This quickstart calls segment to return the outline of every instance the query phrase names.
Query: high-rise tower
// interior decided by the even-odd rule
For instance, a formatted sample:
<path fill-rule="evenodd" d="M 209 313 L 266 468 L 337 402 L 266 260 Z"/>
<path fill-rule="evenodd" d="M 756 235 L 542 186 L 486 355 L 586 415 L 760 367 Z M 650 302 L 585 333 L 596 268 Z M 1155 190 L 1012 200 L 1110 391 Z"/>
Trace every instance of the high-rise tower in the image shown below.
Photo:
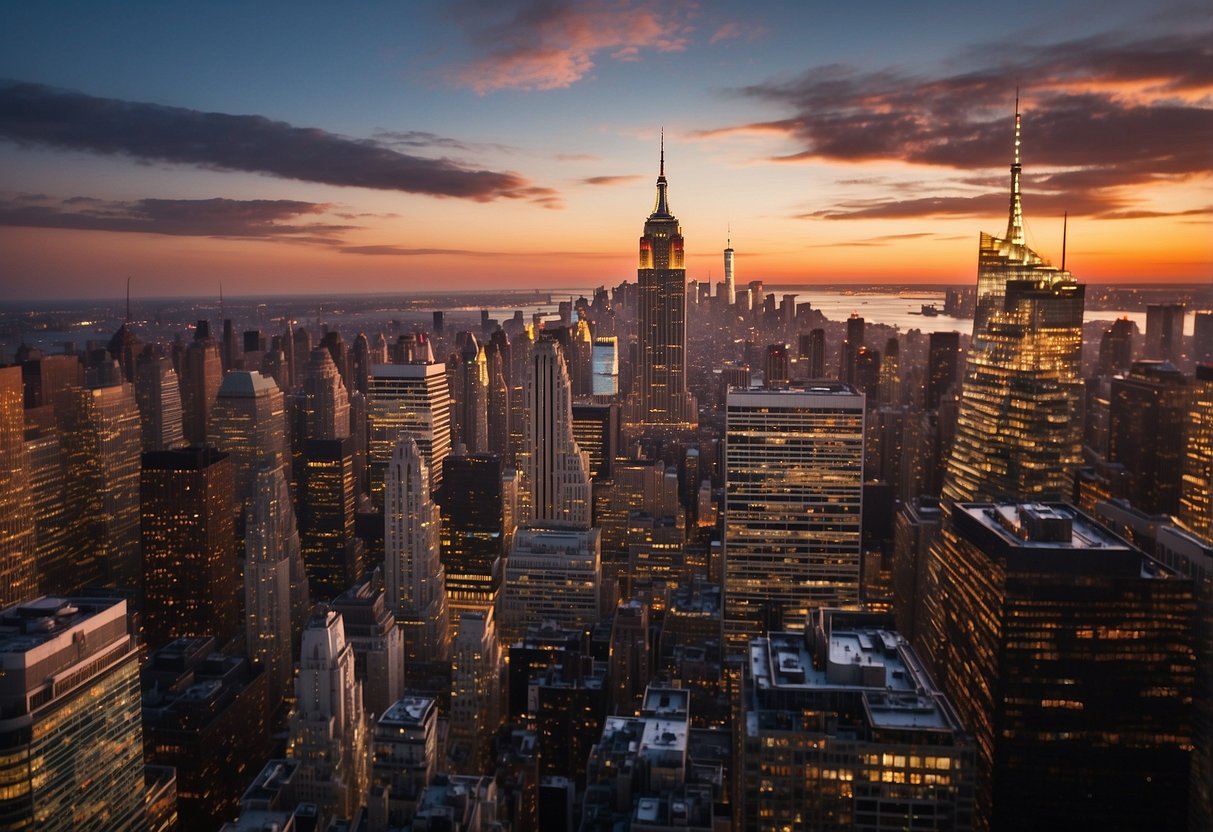
<path fill-rule="evenodd" d="M 670 211 L 667 194 L 668 185 L 664 169 L 664 146 L 662 142 L 656 200 L 653 212 L 647 218 L 639 244 L 638 287 L 639 302 L 638 321 L 638 353 L 632 394 L 627 411 L 628 425 L 650 428 L 683 429 L 698 425 L 697 403 L 686 387 L 686 276 L 684 264 L 684 243 L 679 222 Z"/>
<path fill-rule="evenodd" d="M 731 245 L 731 234 L 723 253 L 724 261 L 724 273 L 725 277 L 724 286 L 724 304 L 729 307 L 733 306 L 735 302 L 735 295 L 736 289 L 734 271 L 734 250 Z"/>
<path fill-rule="evenodd" d="M 943 488 L 944 497 L 955 501 L 1057 499 L 1070 493 L 1072 475 L 1080 460 L 1081 351 L 1084 290 L 1066 270 L 1054 268 L 1025 244 L 1020 193 L 1020 118 L 1017 107 L 1008 227 L 1005 239 L 981 233 L 973 340 L 960 393 L 955 437 Z"/>
<path fill-rule="evenodd" d="M 19 366 L 0 368 L 0 603 L 6 605 L 25 601 L 37 596 L 38 579 L 35 570 L 35 537 L 27 450 L 24 442 L 22 373 Z"/>
<path fill-rule="evenodd" d="M 542 338 L 534 346 L 529 364 L 525 391 L 527 406 L 526 445 L 523 464 L 524 482 L 529 510 L 524 516 L 529 523 L 585 529 L 590 526 L 591 496 L 588 455 L 579 448 L 573 434 L 572 398 L 570 382 L 559 344 L 554 339 Z"/>
<path fill-rule="evenodd" d="M 448 644 L 448 620 L 443 567 L 440 557 L 440 517 L 438 505 L 431 500 L 428 467 L 415 439 L 407 433 L 402 433 L 394 449 L 385 473 L 385 571 L 387 602 L 405 633 L 405 654 L 410 662 L 433 662 L 446 659 Z"/>

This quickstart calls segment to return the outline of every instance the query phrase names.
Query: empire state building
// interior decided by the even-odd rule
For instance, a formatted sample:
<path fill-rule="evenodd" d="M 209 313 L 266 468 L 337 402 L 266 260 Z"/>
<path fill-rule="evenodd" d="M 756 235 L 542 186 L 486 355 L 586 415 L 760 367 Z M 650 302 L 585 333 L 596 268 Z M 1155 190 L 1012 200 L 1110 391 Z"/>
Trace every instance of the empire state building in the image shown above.
<path fill-rule="evenodd" d="M 650 431 L 693 429 L 697 424 L 697 403 L 686 387 L 686 276 L 684 264 L 684 243 L 678 219 L 670 212 L 664 166 L 664 145 L 662 141 L 655 207 L 645 223 L 639 242 L 638 287 L 638 352 L 633 391 L 627 403 L 626 418 L 629 428 Z"/>

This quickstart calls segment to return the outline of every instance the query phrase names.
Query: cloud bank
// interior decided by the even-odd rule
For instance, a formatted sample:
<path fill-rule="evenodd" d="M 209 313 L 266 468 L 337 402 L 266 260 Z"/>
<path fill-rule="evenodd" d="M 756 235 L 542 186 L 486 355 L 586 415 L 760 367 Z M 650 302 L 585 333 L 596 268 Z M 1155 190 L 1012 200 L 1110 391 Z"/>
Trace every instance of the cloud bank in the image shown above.
<path fill-rule="evenodd" d="M 550 207 L 559 203 L 556 191 L 534 185 L 515 173 L 473 169 L 445 158 L 433 159 L 402 153 L 375 141 L 351 139 L 316 128 L 299 127 L 255 115 L 233 115 L 89 96 L 28 83 L 8 83 L 0 86 L 0 137 L 21 145 L 125 156 L 144 161 L 186 164 L 210 169 L 258 173 L 299 181 L 484 201 L 499 199 L 525 199 Z M 407 134 L 415 141 L 426 141 L 427 133 Z"/>

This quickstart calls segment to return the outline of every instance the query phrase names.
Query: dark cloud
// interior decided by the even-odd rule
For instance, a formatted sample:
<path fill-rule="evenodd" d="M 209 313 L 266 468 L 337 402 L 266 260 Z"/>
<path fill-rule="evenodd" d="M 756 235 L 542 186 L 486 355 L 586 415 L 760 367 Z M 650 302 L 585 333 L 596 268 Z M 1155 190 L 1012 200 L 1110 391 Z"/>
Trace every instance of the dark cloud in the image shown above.
<path fill-rule="evenodd" d="M 642 180 L 644 177 L 637 175 L 605 175 L 590 177 L 580 180 L 584 184 L 598 186 L 609 186 L 634 183 Z"/>
<path fill-rule="evenodd" d="M 499 256 L 494 252 L 480 252 L 469 250 L 433 248 L 415 248 L 393 245 L 364 245 L 362 246 L 344 246 L 339 248 L 340 253 L 376 256 L 418 256 L 441 255 L 476 256 Z"/>
<path fill-rule="evenodd" d="M 555 191 L 533 185 L 514 173 L 474 169 L 446 159 L 430 159 L 401 153 L 370 140 L 351 139 L 315 128 L 303 128 L 259 116 L 210 113 L 176 107 L 101 98 L 24 83 L 0 85 L 0 137 L 20 144 L 132 157 L 140 160 L 187 164 L 219 170 L 245 171 L 310 182 L 486 201 L 501 198 L 533 200 L 551 208 L 559 200 Z"/>
<path fill-rule="evenodd" d="M 1071 212 L 1107 215 L 1128 210 L 1122 190 L 1126 186 L 1208 177 L 1213 156 L 1213 30 L 1205 14 L 1182 33 L 1160 36 L 1102 36 L 1034 46 L 1018 38 L 973 49 L 947 65 L 966 69 L 924 74 L 889 68 L 871 73 L 839 65 L 818 66 L 791 80 L 773 81 L 738 90 L 741 95 L 771 102 L 789 111 L 786 118 L 704 131 L 705 137 L 760 131 L 782 133 L 799 146 L 772 162 L 843 162 L 896 161 L 966 171 L 987 170 L 1010 162 L 1014 86 L 1023 84 L 1025 190 L 1040 204 L 1069 204 Z M 839 204 L 812 216 L 911 216 L 982 213 L 1000 200 L 1005 211 L 1006 177 L 996 182 L 985 175 L 961 183 L 980 186 L 987 193 L 904 199 L 894 195 L 874 205 Z"/>
<path fill-rule="evenodd" d="M 300 221 L 327 212 L 330 205 L 290 200 L 235 200 L 218 198 L 201 200 L 149 199 L 109 202 L 88 197 L 74 197 L 58 201 L 45 197 L 30 199 L 30 195 L 0 196 L 0 226 L 36 227 L 60 229 L 146 233 L 166 235 L 250 239 L 275 239 L 329 245 L 337 244 L 341 234 L 356 226 Z"/>

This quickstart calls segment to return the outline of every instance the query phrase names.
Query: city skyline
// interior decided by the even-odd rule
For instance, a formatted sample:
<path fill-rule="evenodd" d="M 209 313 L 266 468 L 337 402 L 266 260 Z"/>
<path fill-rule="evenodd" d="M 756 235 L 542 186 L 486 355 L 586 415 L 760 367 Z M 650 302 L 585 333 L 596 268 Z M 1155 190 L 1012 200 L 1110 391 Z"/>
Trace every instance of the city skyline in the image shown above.
<path fill-rule="evenodd" d="M 1069 211 L 1066 261 L 1083 283 L 1207 282 L 1213 270 L 1208 146 L 1213 135 L 1213 79 L 1206 70 L 1213 13 L 1199 4 L 1180 2 L 1147 13 L 1137 3 L 1022 3 L 1002 31 L 970 5 L 921 9 L 881 3 L 876 27 L 846 9 L 757 4 L 742 14 L 722 3 L 664 4 L 597 1 L 425 6 L 408 14 L 383 4 L 349 15 L 319 7 L 220 7 L 201 20 L 185 8 L 122 8 L 56 2 L 11 11 L 0 45 L 0 161 L 9 173 L 0 197 L 0 238 L 9 264 L 0 277 L 10 299 L 121 296 L 129 276 L 135 297 L 215 294 L 222 283 L 231 295 L 323 292 L 337 285 L 351 293 L 613 284 L 630 278 L 637 203 L 648 201 L 660 130 L 665 129 L 671 210 L 695 233 L 685 255 L 689 280 L 722 282 L 724 247 L 737 250 L 737 281 L 969 283 L 976 230 L 998 232 L 1005 212 L 1005 169 L 1017 86 L 1021 102 L 1027 244 L 1056 264 L 1062 260 L 1062 213 Z"/>

